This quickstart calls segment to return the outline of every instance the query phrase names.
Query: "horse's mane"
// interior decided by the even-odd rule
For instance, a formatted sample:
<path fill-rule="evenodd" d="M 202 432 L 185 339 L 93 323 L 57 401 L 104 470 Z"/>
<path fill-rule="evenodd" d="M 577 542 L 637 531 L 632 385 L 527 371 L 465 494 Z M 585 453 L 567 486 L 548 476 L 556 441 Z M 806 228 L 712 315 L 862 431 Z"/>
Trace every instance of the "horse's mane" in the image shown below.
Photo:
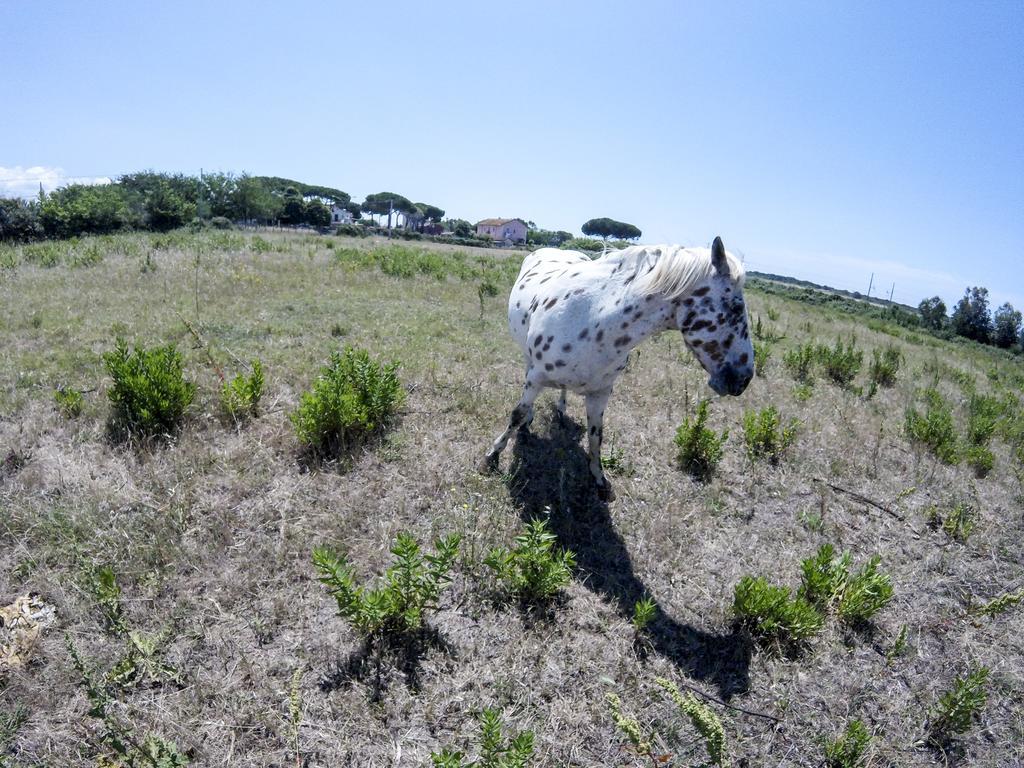
<path fill-rule="evenodd" d="M 627 274 L 635 275 L 637 289 L 644 293 L 657 293 L 670 300 L 687 293 L 702 281 L 712 276 L 715 270 L 711 260 L 711 251 L 707 248 L 686 248 L 676 245 L 657 246 L 633 246 L 606 254 L 605 259 L 619 258 Z M 725 252 L 731 278 L 742 287 L 745 279 L 745 271 L 743 265 L 732 253 Z"/>

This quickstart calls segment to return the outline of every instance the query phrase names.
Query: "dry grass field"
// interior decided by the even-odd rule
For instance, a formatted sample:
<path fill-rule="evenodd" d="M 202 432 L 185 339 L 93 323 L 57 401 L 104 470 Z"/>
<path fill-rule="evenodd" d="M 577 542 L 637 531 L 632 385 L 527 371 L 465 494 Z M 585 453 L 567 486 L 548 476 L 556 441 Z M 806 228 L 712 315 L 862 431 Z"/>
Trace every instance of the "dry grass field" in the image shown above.
<path fill-rule="evenodd" d="M 661 676 L 698 695 L 721 720 L 731 765 L 824 766 L 825 743 L 858 718 L 872 735 L 862 766 L 1024 765 L 1024 608 L 1016 604 L 991 617 L 977 608 L 1024 585 L 1024 454 L 1020 445 L 1022 360 L 974 345 L 956 344 L 748 288 L 749 313 L 778 335 L 769 360 L 741 398 L 716 398 L 676 332 L 641 345 L 621 379 L 605 416 L 605 457 L 619 499 L 604 505 L 592 488 L 584 449 L 582 400 L 570 398 L 568 424 L 554 418 L 554 393 L 541 397 L 532 431 L 509 444 L 497 475 L 479 475 L 475 466 L 505 422 L 521 388 L 520 354 L 506 328 L 505 299 L 522 253 L 436 248 L 413 276 L 360 255 L 386 244 L 298 234 L 218 232 L 127 236 L 0 250 L 0 607 L 34 594 L 39 636 L 17 653 L 10 624 L 1 629 L 0 765 L 169 765 L 132 748 L 157 735 L 197 766 L 424 766 L 445 746 L 477 756 L 478 712 L 499 708 L 508 733 L 533 731 L 535 766 L 698 766 L 708 758 L 702 738 L 653 681 Z M 426 544 L 452 532 L 463 538 L 453 578 L 416 649 L 386 653 L 378 666 L 315 575 L 312 548 L 327 544 L 345 553 L 362 580 L 370 582 L 393 561 L 388 549 L 402 530 Z M 878 554 L 894 597 L 868 624 L 850 628 L 832 616 L 800 652 L 758 644 L 733 618 L 733 587 L 747 574 L 796 588 L 804 560 L 826 542 L 851 553 L 854 569 Z M 289 416 L 331 353 L 346 345 L 362 347 L 381 360 L 396 360 L 407 397 L 396 427 L 344 461 L 304 462 Z M 164 443 L 121 443 L 108 433 L 110 379 L 101 360 L 118 335 L 141 345 L 176 343 L 198 392 L 180 434 Z M 905 412 L 932 383 L 951 405 L 962 438 L 971 392 L 993 394 L 1003 403 L 990 472 L 980 479 L 967 463 L 946 464 L 906 436 Z M 539 516 L 576 559 L 572 581 L 552 603 L 535 610 L 498 597 L 483 558 L 492 547 L 508 544 Z M 853 335 L 867 359 L 852 387 L 838 387 L 817 371 L 813 385 L 799 387 L 782 362 L 785 352 L 811 340 L 830 345 Z M 695 480 L 675 465 L 674 432 L 710 396 L 710 425 L 730 431 L 721 463 L 708 481 Z M 978 664 L 989 669 L 986 703 L 965 732 L 940 747 L 925 743 L 941 695 Z M 795 441 L 777 464 L 747 458 L 742 425 L 744 411 L 772 406 L 798 423 Z M 235 425 L 220 412 L 218 375 L 234 376 L 254 357 L 262 360 L 267 386 L 259 418 Z M 867 397 L 870 351 L 894 344 L 905 358 L 894 385 Z M 608 692 L 650 733 L 661 762 L 639 755 L 610 716 Z M 929 523 L 929 509 L 946 516 L 959 503 L 974 509 L 974 529 L 958 538 Z M 82 413 L 70 418 L 54 405 L 58 386 L 84 391 Z M 630 624 L 635 603 L 648 595 L 657 603 L 656 619 L 641 633 Z M 106 692 L 107 723 L 95 716 L 86 678 Z"/>

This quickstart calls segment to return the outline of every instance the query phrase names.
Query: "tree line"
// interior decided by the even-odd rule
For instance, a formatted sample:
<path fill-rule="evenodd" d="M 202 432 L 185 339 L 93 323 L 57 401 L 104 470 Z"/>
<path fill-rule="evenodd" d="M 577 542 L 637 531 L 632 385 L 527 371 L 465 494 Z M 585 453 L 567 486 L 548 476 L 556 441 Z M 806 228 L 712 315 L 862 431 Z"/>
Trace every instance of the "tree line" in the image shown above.
<path fill-rule="evenodd" d="M 918 306 L 921 324 L 941 335 L 955 335 L 1005 349 L 1016 347 L 1018 351 L 1024 351 L 1024 326 L 1021 313 L 1007 301 L 993 312 L 989 310 L 988 289 L 983 287 L 967 287 L 964 295 L 955 305 L 952 315 L 948 315 L 946 305 L 939 296 L 923 299 Z"/>
<path fill-rule="evenodd" d="M 166 231 L 200 220 L 242 221 L 260 224 L 327 226 L 332 222 L 331 206 L 343 207 L 355 221 L 365 214 L 376 217 L 402 215 L 406 226 L 422 228 L 432 223 L 439 226 L 446 212 L 433 204 L 414 203 L 404 196 L 387 192 L 371 194 L 361 203 L 342 190 L 276 177 L 211 173 L 194 176 L 143 171 L 122 176 L 112 183 L 104 185 L 69 184 L 46 195 L 41 189 L 38 199 L 0 198 L 0 241 L 24 242 L 45 238 L 64 238 L 89 234 L 103 234 L 132 229 Z"/>

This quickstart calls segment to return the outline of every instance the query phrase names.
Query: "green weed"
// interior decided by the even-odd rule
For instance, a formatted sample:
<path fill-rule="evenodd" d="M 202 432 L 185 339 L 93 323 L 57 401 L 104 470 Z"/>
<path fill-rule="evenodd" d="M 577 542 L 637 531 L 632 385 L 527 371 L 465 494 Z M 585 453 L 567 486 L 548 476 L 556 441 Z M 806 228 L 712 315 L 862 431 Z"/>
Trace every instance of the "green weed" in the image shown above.
<path fill-rule="evenodd" d="M 956 737 L 967 732 L 986 704 L 987 698 L 986 686 L 990 672 L 986 667 L 975 667 L 966 676 L 955 678 L 951 689 L 941 695 L 939 700 L 932 712 L 928 727 L 928 740 L 933 746 L 943 747 Z"/>
<path fill-rule="evenodd" d="M 861 720 L 855 719 L 849 722 L 845 730 L 835 738 L 826 743 L 824 750 L 826 766 L 830 768 L 860 768 L 866 764 L 868 747 L 869 748 L 871 737 Z"/>
<path fill-rule="evenodd" d="M 644 632 L 657 615 L 657 603 L 649 596 L 637 601 L 634 605 L 633 614 L 631 623 L 635 631 L 638 633 Z"/>
<path fill-rule="evenodd" d="M 765 458 L 774 464 L 779 461 L 788 447 L 794 442 L 798 423 L 792 419 L 786 427 L 782 425 L 779 411 L 772 405 L 760 411 L 746 411 L 743 416 L 744 437 L 748 455 L 752 461 L 758 458 Z"/>
<path fill-rule="evenodd" d="M 656 684 L 666 691 L 683 715 L 687 717 L 703 739 L 712 766 L 728 766 L 729 764 L 725 743 L 724 729 L 719 718 L 709 707 L 700 701 L 691 693 L 683 695 L 675 684 L 665 678 L 655 678 Z"/>
<path fill-rule="evenodd" d="M 923 445 L 930 449 L 935 456 L 946 464 L 959 464 L 961 454 L 953 419 L 951 406 L 935 388 L 924 389 L 925 410 L 922 415 L 914 405 L 908 406 L 905 417 L 905 429 L 912 442 Z"/>
<path fill-rule="evenodd" d="M 734 594 L 733 612 L 738 622 L 761 642 L 782 645 L 797 645 L 806 641 L 820 630 L 823 624 L 823 618 L 820 612 L 802 596 L 791 597 L 790 588 L 770 585 L 763 577 L 748 576 L 743 577 L 735 587 Z"/>
<path fill-rule="evenodd" d="M 762 377 L 766 375 L 768 363 L 771 357 L 772 351 L 772 345 L 766 342 L 754 346 L 755 374 Z"/>
<path fill-rule="evenodd" d="M 869 366 L 869 380 L 871 384 L 876 386 L 891 387 L 895 385 L 898 372 L 904 361 L 904 357 L 898 348 L 892 345 L 887 345 L 884 350 L 872 349 L 872 360 Z"/>
<path fill-rule="evenodd" d="M 851 574 L 849 568 L 852 557 L 847 551 L 837 558 L 831 544 L 824 544 L 814 556 L 802 561 L 802 582 L 798 595 L 822 611 L 833 610 L 842 621 L 852 625 L 859 625 L 868 621 L 891 600 L 893 593 L 891 578 L 886 574 L 879 572 L 880 556 L 872 556 L 859 572 Z"/>
<path fill-rule="evenodd" d="M 54 392 L 54 400 L 58 410 L 65 418 L 70 419 L 78 417 L 81 413 L 84 401 L 83 395 L 78 389 L 71 387 L 58 387 Z"/>
<path fill-rule="evenodd" d="M 708 479 L 714 472 L 722 456 L 724 444 L 728 438 L 728 431 L 723 431 L 720 435 L 705 426 L 708 414 L 709 400 L 703 399 L 698 405 L 695 417 L 692 421 L 688 416 L 684 423 L 678 427 L 674 441 L 677 448 L 677 462 L 681 469 L 700 479 Z"/>
<path fill-rule="evenodd" d="M 384 572 L 379 588 L 371 589 L 357 584 L 355 573 L 345 556 L 323 546 L 313 550 L 313 562 L 320 580 L 336 600 L 339 614 L 348 620 L 359 634 L 371 642 L 388 638 L 401 638 L 422 629 L 425 613 L 435 609 L 438 596 L 452 582 L 449 574 L 459 550 L 460 537 L 453 534 L 435 541 L 436 555 L 424 555 L 418 543 L 409 533 L 399 533 L 391 550 L 397 561 Z"/>
<path fill-rule="evenodd" d="M 965 501 L 960 501 L 954 504 L 944 515 L 937 505 L 930 506 L 925 512 L 927 524 L 933 529 L 937 529 L 941 527 L 948 537 L 961 543 L 965 543 L 975 528 L 977 515 L 974 505 Z"/>
<path fill-rule="evenodd" d="M 290 416 L 300 442 L 320 454 L 337 455 L 379 434 L 395 420 L 398 410 L 404 402 L 405 394 L 397 375 L 398 362 L 382 365 L 371 359 L 367 351 L 346 347 L 343 353 L 333 353 L 330 364 L 322 368 L 310 392 L 302 394 L 298 409 Z"/>
<path fill-rule="evenodd" d="M 111 424 L 115 431 L 149 437 L 172 435 L 183 423 L 186 410 L 193 400 L 196 386 L 184 378 L 182 358 L 172 344 L 148 349 L 138 346 L 131 353 L 125 340 L 118 338 L 114 350 L 103 355 L 105 366 L 114 383 L 108 395 L 114 409 Z"/>
<path fill-rule="evenodd" d="M 547 523 L 539 518 L 527 523 L 526 530 L 515 539 L 515 545 L 512 549 L 502 548 L 493 548 L 484 559 L 484 564 L 493 570 L 498 580 L 508 593 L 527 603 L 540 603 L 551 599 L 558 591 L 569 583 L 576 559 L 572 552 L 554 548 L 556 536 L 548 530 Z"/>
<path fill-rule="evenodd" d="M 814 343 L 808 343 L 795 347 L 786 351 L 783 356 L 783 363 L 785 367 L 797 382 L 803 384 L 814 384 L 813 366 L 816 358 L 816 351 Z"/>
<path fill-rule="evenodd" d="M 264 385 L 264 379 L 262 365 L 259 359 L 254 359 L 251 364 L 251 373 L 247 376 L 243 374 L 236 375 L 231 381 L 224 381 L 221 390 L 221 403 L 224 413 L 231 419 L 237 422 L 244 418 L 257 416 L 259 403 L 262 396 Z"/>
<path fill-rule="evenodd" d="M 1000 595 L 988 602 L 978 609 L 978 613 L 994 618 L 1000 615 L 1014 606 L 1024 601 L 1024 587 L 1014 592 L 1007 592 Z"/>
<path fill-rule="evenodd" d="M 534 734 L 530 731 L 521 732 L 511 739 L 507 739 L 502 736 L 502 721 L 500 711 L 493 709 L 483 709 L 478 718 L 481 729 L 478 745 L 479 759 L 469 762 L 463 752 L 446 748 L 438 753 L 430 753 L 434 768 L 525 768 L 531 760 L 534 750 Z"/>
<path fill-rule="evenodd" d="M 849 387 L 858 374 L 863 362 L 863 352 L 856 349 L 855 340 L 851 339 L 845 346 L 841 339 L 837 339 L 834 347 L 818 346 L 815 351 L 815 356 L 823 365 L 826 376 L 836 384 L 843 387 Z"/>

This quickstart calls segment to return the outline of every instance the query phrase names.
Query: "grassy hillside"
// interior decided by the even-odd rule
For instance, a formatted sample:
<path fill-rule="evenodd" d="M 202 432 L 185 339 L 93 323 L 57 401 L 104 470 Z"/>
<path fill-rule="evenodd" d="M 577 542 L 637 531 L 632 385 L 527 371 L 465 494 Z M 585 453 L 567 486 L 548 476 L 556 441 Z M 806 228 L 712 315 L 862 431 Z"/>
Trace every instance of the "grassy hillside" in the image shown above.
<path fill-rule="evenodd" d="M 1018 765 L 1024 758 L 1024 610 L 1012 600 L 985 615 L 981 606 L 1024 585 L 1024 364 L 983 346 L 949 343 L 884 323 L 750 289 L 747 304 L 771 355 L 743 397 L 711 401 L 709 426 L 729 432 L 721 462 L 707 481 L 696 480 L 675 465 L 675 430 L 711 392 L 678 333 L 667 333 L 639 348 L 618 386 L 605 416 L 605 455 L 618 501 L 600 503 L 586 467 L 583 401 L 570 397 L 569 424 L 553 418 L 554 396 L 541 397 L 531 433 L 511 443 L 497 476 L 481 476 L 474 468 L 505 422 L 521 388 L 520 356 L 506 328 L 505 300 L 522 253 L 410 248 L 304 234 L 130 235 L 0 249 L 0 608 L 32 592 L 43 616 L 38 641 L 12 662 L 0 654 L 0 764 L 149 765 L 139 751 L 176 750 L 194 765 L 425 765 L 446 746 L 478 756 L 479 711 L 500 709 L 507 734 L 534 732 L 534 766 L 653 765 L 616 725 L 605 696 L 615 694 L 668 765 L 697 765 L 709 757 L 697 729 L 654 681 L 660 676 L 695 694 L 720 719 L 732 765 L 823 765 L 826 742 L 859 719 L 871 736 L 865 755 L 871 766 Z M 414 642 L 368 649 L 318 580 L 311 553 L 322 544 L 345 553 L 361 583 L 372 583 L 395 559 L 388 551 L 401 531 L 427 545 L 448 533 L 462 536 L 452 581 Z M 761 641 L 733 615 L 734 587 L 748 574 L 794 589 L 801 583 L 801 562 L 827 543 L 850 553 L 854 572 L 877 554 L 894 598 L 867 623 L 844 624 L 833 610 L 802 648 Z M 397 360 L 407 396 L 396 426 L 342 461 L 308 462 L 289 417 L 331 353 L 349 344 L 383 361 Z M 110 381 L 101 359 L 119 336 L 143 345 L 175 343 L 198 390 L 182 430 L 170 442 L 124 443 L 108 430 Z M 484 560 L 492 547 L 507 546 L 537 517 L 575 557 L 572 580 L 551 603 L 532 607 L 503 595 Z M 930 745 L 941 696 L 977 665 L 988 668 L 987 700 L 962 734 Z M 834 384 L 814 361 L 811 382 L 797 382 L 783 359 L 808 342 L 832 347 L 840 336 L 865 353 L 862 369 L 845 388 Z M 743 413 L 771 406 L 797 424 L 794 442 L 776 464 L 747 456 Z M 220 411 L 220 377 L 244 372 L 253 358 L 261 359 L 267 384 L 258 418 L 237 425 Z M 956 439 L 949 464 L 908 434 L 908 408 L 925 418 L 928 387 L 947 405 Z M 903 356 L 894 386 L 870 387 L 871 352 L 890 346 Z M 987 475 L 966 461 L 971 426 L 993 455 Z M 84 392 L 79 415 L 57 408 L 53 392 L 62 386 Z M 654 618 L 643 631 L 631 625 L 636 603 L 647 596 L 657 604 Z M 0 650 L 11 647 L 10 624 L 0 631 Z M 977 426 L 981 411 L 991 415 L 991 431 Z"/>

